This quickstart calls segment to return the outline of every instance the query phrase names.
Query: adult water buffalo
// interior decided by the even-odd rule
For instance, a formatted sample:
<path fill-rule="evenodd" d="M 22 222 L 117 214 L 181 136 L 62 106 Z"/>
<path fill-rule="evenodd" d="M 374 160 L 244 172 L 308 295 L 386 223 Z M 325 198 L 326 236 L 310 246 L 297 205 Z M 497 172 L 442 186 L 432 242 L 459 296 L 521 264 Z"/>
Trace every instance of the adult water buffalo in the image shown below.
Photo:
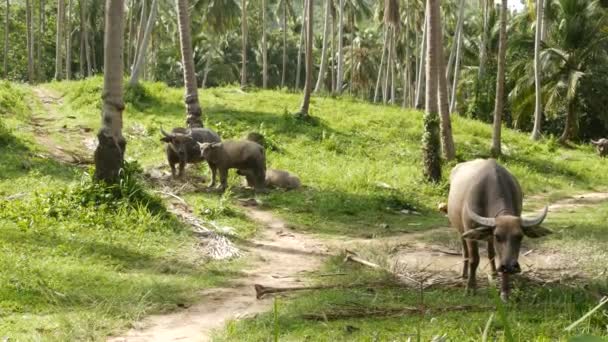
<path fill-rule="evenodd" d="M 606 157 L 608 154 L 608 139 L 602 138 L 596 141 L 592 140 L 591 139 L 591 143 L 596 146 L 596 149 L 600 157 Z"/>
<path fill-rule="evenodd" d="M 497 273 L 495 262 L 495 252 L 498 253 L 499 266 L 498 270 L 501 274 L 501 298 L 508 299 L 509 289 L 508 276 L 521 271 L 518 259 L 521 242 L 524 235 L 532 238 L 536 238 L 550 234 L 550 230 L 540 227 L 548 212 L 547 206 L 539 217 L 531 218 L 522 218 L 522 191 L 520 185 L 513 175 L 493 159 L 486 160 L 478 159 L 458 164 L 452 171 L 450 177 L 450 186 L 448 202 L 448 217 L 450 222 L 462 235 L 464 265 L 462 273 L 463 278 L 468 278 L 467 291 L 474 292 L 476 285 L 476 272 L 479 262 L 478 241 L 488 241 L 488 255 L 493 274 Z"/>
<path fill-rule="evenodd" d="M 175 128 L 169 133 L 160 128 L 162 135 L 161 141 L 167 143 L 166 150 L 166 154 L 167 160 L 171 168 L 173 178 L 184 176 L 184 171 L 186 163 L 197 163 L 203 161 L 198 143 L 210 143 L 221 142 L 221 139 L 217 133 L 207 128 L 194 128 L 190 129 L 182 128 Z M 179 164 L 179 171 L 177 174 L 175 164 Z M 213 174 L 211 178 L 215 179 L 215 170 L 212 170 Z"/>

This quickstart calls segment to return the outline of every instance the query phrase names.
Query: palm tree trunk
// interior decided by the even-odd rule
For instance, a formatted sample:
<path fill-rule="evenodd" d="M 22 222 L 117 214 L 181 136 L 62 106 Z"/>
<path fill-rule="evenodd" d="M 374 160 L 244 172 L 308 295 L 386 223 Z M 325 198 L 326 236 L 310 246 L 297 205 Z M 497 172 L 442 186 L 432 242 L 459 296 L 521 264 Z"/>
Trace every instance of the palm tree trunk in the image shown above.
<path fill-rule="evenodd" d="M 575 108 L 575 99 L 571 99 L 568 104 L 565 123 L 564 130 L 562 134 L 559 139 L 559 142 L 566 143 L 570 140 L 575 137 L 577 129 L 576 117 Z"/>
<path fill-rule="evenodd" d="M 427 24 L 428 16 L 425 15 L 425 21 L 423 25 L 423 33 L 421 41 L 420 57 L 420 61 L 417 80 L 415 99 L 415 108 L 420 109 L 422 108 L 423 94 L 423 83 L 425 78 L 425 74 L 423 71 L 423 66 L 426 64 L 421 62 L 425 59 L 424 55 L 428 59 L 427 47 L 428 33 L 428 29 Z"/>
<path fill-rule="evenodd" d="M 458 36 L 457 47 L 454 69 L 454 75 L 453 79 L 451 96 L 450 101 L 449 112 L 452 113 L 455 111 L 455 107 L 457 95 L 457 88 L 459 80 L 462 49 L 462 43 L 463 35 L 461 29 Z"/>
<path fill-rule="evenodd" d="M 81 78 L 85 78 L 86 63 L 85 42 L 84 32 L 85 22 L 85 15 L 84 0 L 79 0 L 79 11 L 80 41 L 80 47 L 79 52 L 80 56 L 79 69 Z M 126 59 L 128 62 L 129 58 L 128 52 L 129 50 L 127 46 L 127 57 Z"/>
<path fill-rule="evenodd" d="M 331 4 L 330 0 L 326 0 L 326 6 L 324 26 L 323 37 L 322 50 L 320 66 L 319 74 L 316 85 L 314 91 L 316 93 L 320 91 L 324 85 L 325 78 L 327 65 L 327 57 L 328 43 L 330 30 Z"/>
<path fill-rule="evenodd" d="M 493 0 L 481 0 L 483 8 L 482 10 L 483 20 L 483 28 L 480 47 L 480 53 L 478 75 L 479 80 L 484 77 L 487 52 L 487 44 L 489 20 L 489 12 L 488 3 Z"/>
<path fill-rule="evenodd" d="M 397 41 L 396 34 L 394 34 L 393 37 L 394 40 L 392 48 L 392 55 L 391 72 L 391 81 L 390 102 L 391 104 L 395 104 L 396 89 L 395 85 L 395 81 L 396 77 L 395 76 L 398 71 L 397 70 L 397 61 L 396 57 L 397 57 L 396 49 Z"/>
<path fill-rule="evenodd" d="M 539 0 L 543 2 L 542 7 L 542 20 L 541 18 L 542 23 L 541 28 L 542 28 L 541 35 L 541 39 L 542 41 L 546 41 L 547 39 L 549 23 L 549 19 L 546 14 L 546 9 L 549 4 L 548 5 L 548 0 Z"/>
<path fill-rule="evenodd" d="M 135 63 L 141 47 L 141 45 L 145 31 L 146 9 L 146 0 L 142 0 L 141 3 L 141 9 L 140 16 L 138 33 L 137 38 L 135 50 L 135 53 L 132 67 L 133 67 Z"/>
<path fill-rule="evenodd" d="M 57 11 L 58 12 L 56 21 L 57 23 L 56 41 L 55 74 L 55 79 L 60 81 L 63 77 L 63 69 L 62 71 L 63 63 L 62 57 L 63 35 L 64 11 L 64 0 L 58 0 L 58 4 Z"/>
<path fill-rule="evenodd" d="M 449 161 L 455 158 L 455 148 L 453 139 L 448 100 L 447 82 L 444 58 L 443 53 L 443 33 L 441 29 L 435 31 L 436 37 L 433 38 L 436 45 L 437 65 L 438 91 L 441 131 L 440 129 L 442 149 L 444 158 Z M 435 20 L 434 27 L 442 28 L 441 21 L 441 11 L 440 11 L 432 18 Z"/>
<path fill-rule="evenodd" d="M 268 69 L 267 52 L 266 29 L 266 0 L 262 0 L 262 48 L 263 70 L 263 88 L 266 89 L 268 81 Z"/>
<path fill-rule="evenodd" d="M 286 78 L 287 64 L 287 29 L 288 29 L 287 25 L 288 7 L 287 0 L 283 0 L 283 19 L 282 17 L 283 23 L 283 48 L 282 65 L 281 88 L 285 87 Z"/>
<path fill-rule="evenodd" d="M 89 77 L 93 75 L 92 68 L 91 47 L 89 43 L 89 40 L 88 27 L 85 23 L 84 29 L 85 49 L 86 60 L 87 68 L 87 77 Z M 89 14 L 88 16 L 88 12 L 86 16 L 88 23 Z"/>
<path fill-rule="evenodd" d="M 336 45 L 335 38 L 336 40 L 335 33 L 335 15 L 334 11 L 332 11 L 331 22 L 331 59 L 330 66 L 331 82 L 330 91 L 332 94 L 335 93 L 336 76 L 335 63 L 336 56 L 335 49 Z"/>
<path fill-rule="evenodd" d="M 30 0 L 26 0 L 26 37 L 27 49 L 28 61 L 27 65 L 28 75 L 28 81 L 30 84 L 34 82 L 34 48 L 33 41 L 32 18 L 32 10 Z"/>
<path fill-rule="evenodd" d="M 184 69 L 185 101 L 187 112 L 186 125 L 191 128 L 198 127 L 203 127 L 202 116 L 202 110 L 199 103 L 197 81 L 195 72 L 191 38 L 190 23 L 187 0 L 177 0 L 177 8 L 180 42 L 182 57 L 182 64 Z"/>
<path fill-rule="evenodd" d="M 452 91 L 456 88 L 451 88 L 449 83 L 453 76 L 451 71 L 454 70 L 454 73 L 456 68 L 453 69 L 453 62 L 455 65 L 455 61 L 453 61 L 453 55 L 455 60 L 458 53 L 458 49 L 460 48 L 461 40 L 460 38 L 464 21 L 464 16 L 465 0 L 460 0 L 456 31 L 454 35 L 453 43 L 447 67 L 446 77 L 448 84 L 448 95 L 450 98 Z"/>
<path fill-rule="evenodd" d="M 242 0 L 242 4 L 241 13 L 242 11 L 241 19 L 242 41 L 242 56 L 241 77 L 241 88 L 244 89 L 247 83 L 247 41 L 248 35 L 247 20 L 247 0 Z"/>
<path fill-rule="evenodd" d="M 425 105 L 426 111 L 424 121 L 424 130 L 422 145 L 423 172 L 426 179 L 432 182 L 438 182 L 441 177 L 440 138 L 439 139 L 438 101 L 437 97 L 438 77 L 439 73 L 437 69 L 439 63 L 437 51 L 438 45 L 434 41 L 438 34 L 436 31 L 440 31 L 441 27 L 437 25 L 438 21 L 434 18 L 439 14 L 439 0 L 426 0 L 426 21 L 427 25 L 426 36 L 426 64 L 425 69 L 426 77 L 426 88 Z"/>
<path fill-rule="evenodd" d="M 381 82 L 383 78 L 384 65 L 385 63 L 387 46 L 388 42 L 389 30 L 387 26 L 385 26 L 384 31 L 384 38 L 382 54 L 380 66 L 379 66 L 377 79 L 374 93 L 374 97 L 373 101 L 374 103 L 378 102 L 379 93 L 380 93 Z"/>
<path fill-rule="evenodd" d="M 68 10 L 66 20 L 66 26 L 67 24 L 66 33 L 66 80 L 70 80 L 72 75 L 71 70 L 72 58 L 71 60 L 72 55 L 72 51 L 71 30 L 72 4 L 72 0 L 68 0 Z"/>
<path fill-rule="evenodd" d="M 3 75 L 4 79 L 7 79 L 8 75 L 8 63 L 9 41 L 9 32 L 10 4 L 10 0 L 6 0 L 5 21 L 5 35 L 3 65 Z"/>
<path fill-rule="evenodd" d="M 126 68 L 128 73 L 132 72 L 131 71 L 131 66 L 133 35 L 134 27 L 133 29 L 134 21 L 134 14 L 133 16 L 134 10 L 135 0 L 129 0 L 128 12 L 127 33 L 128 37 L 125 54 L 126 54 L 125 63 Z M 84 42 L 84 35 L 83 30 L 81 24 L 81 31 L 82 39 Z M 81 10 L 81 21 L 84 15 Z"/>
<path fill-rule="evenodd" d="M 542 100 L 541 83 L 542 81 L 541 76 L 540 55 L 541 43 L 543 28 L 543 0 L 536 0 L 536 26 L 534 50 L 534 66 L 535 88 L 535 101 L 534 124 L 533 130 L 531 136 L 531 140 L 539 140 L 541 137 L 542 113 Z"/>
<path fill-rule="evenodd" d="M 344 0 L 339 0 L 339 10 L 338 33 L 338 57 L 337 70 L 336 91 L 338 94 L 342 94 L 343 80 L 343 69 L 344 67 L 343 62 L 344 58 L 343 49 L 343 34 L 344 12 Z"/>
<path fill-rule="evenodd" d="M 507 0 L 502 0 L 500 19 L 498 62 L 497 74 L 496 95 L 495 101 L 493 131 L 492 144 L 491 152 L 493 156 L 499 156 L 501 153 L 501 134 L 502 116 L 504 108 L 504 96 L 505 74 L 507 39 L 506 35 L 507 17 Z"/>
<path fill-rule="evenodd" d="M 44 0 L 39 0 L 39 25 L 38 30 L 39 30 L 38 34 L 37 57 L 37 75 L 40 82 L 45 80 L 43 73 L 42 62 L 43 64 L 42 55 L 42 51 L 44 39 L 43 40 L 44 34 L 44 17 L 45 5 Z"/>
<path fill-rule="evenodd" d="M 131 75 L 130 84 L 132 86 L 137 84 L 141 73 L 146 56 L 146 53 L 152 31 L 156 21 L 156 16 L 158 4 L 158 0 L 152 0 L 150 11 L 142 41 L 140 45 L 139 54 L 137 55 L 135 64 Z"/>
<path fill-rule="evenodd" d="M 301 30 L 300 39 L 298 47 L 297 66 L 296 70 L 296 74 L 295 89 L 299 89 L 300 82 L 301 68 L 302 51 L 302 47 L 304 43 L 305 33 L 305 28 L 307 20 L 306 18 L 307 14 L 307 4 L 308 0 L 304 0 L 303 19 L 303 25 Z"/>
<path fill-rule="evenodd" d="M 306 3 L 307 7 L 306 36 L 306 74 L 304 90 L 304 96 L 302 104 L 300 110 L 299 115 L 303 117 L 308 117 L 309 113 L 310 98 L 311 98 L 313 79 L 312 81 L 313 65 L 313 45 L 314 41 L 313 30 L 314 6 L 312 0 L 307 0 Z"/>
<path fill-rule="evenodd" d="M 123 45 L 124 41 L 123 0 L 106 0 L 104 55 L 104 87 L 102 97 L 102 126 L 98 133 L 99 142 L 94 156 L 96 168 L 95 173 L 95 179 L 114 184 L 119 178 L 119 172 L 123 165 L 126 141 L 122 134 L 122 128 L 123 124 L 122 115 L 124 109 L 122 79 L 123 75 Z"/>
<path fill-rule="evenodd" d="M 387 30 L 388 34 L 387 38 L 388 42 L 387 51 L 387 56 L 386 69 L 384 73 L 383 85 L 383 103 L 386 104 L 388 100 L 389 85 L 390 73 L 390 69 L 392 62 L 392 52 L 393 38 L 392 40 L 393 34 L 393 28 L 388 26 Z"/>

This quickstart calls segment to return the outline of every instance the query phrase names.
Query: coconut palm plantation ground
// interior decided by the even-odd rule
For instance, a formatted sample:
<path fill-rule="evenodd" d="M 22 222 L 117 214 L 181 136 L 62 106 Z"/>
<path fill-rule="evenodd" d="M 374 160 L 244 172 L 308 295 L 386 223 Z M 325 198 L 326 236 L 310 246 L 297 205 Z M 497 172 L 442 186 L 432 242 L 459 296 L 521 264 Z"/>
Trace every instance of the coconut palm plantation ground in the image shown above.
<path fill-rule="evenodd" d="M 25 341 L 119 340 L 318 341 L 385 341 L 430 340 L 440 335 L 452 341 L 489 339 L 530 341 L 566 340 L 583 335 L 607 336 L 608 319 L 603 309 L 594 312 L 570 329 L 565 329 L 594 308 L 608 292 L 606 277 L 606 211 L 608 207 L 606 161 L 596 156 L 591 145 L 564 146 L 551 138 L 532 143 L 527 134 L 504 129 L 500 161 L 519 179 L 525 194 L 524 210 L 530 213 L 552 203 L 546 225 L 556 233 L 539 240 L 525 240 L 521 261 L 524 272 L 516 278 L 511 302 L 502 305 L 482 261 L 479 274 L 480 289 L 475 296 L 466 296 L 457 272 L 461 263 L 459 237 L 436 206 L 447 198 L 447 175 L 456 162 L 489 156 L 490 125 L 453 115 L 454 140 L 457 147 L 457 159 L 442 166 L 443 182 L 426 183 L 421 166 L 422 112 L 370 104 L 354 98 L 313 96 L 307 120 L 291 115 L 300 107 L 301 93 L 221 87 L 198 92 L 205 114 L 204 123 L 225 138 L 240 138 L 252 131 L 265 135 L 268 166 L 288 170 L 300 176 L 304 187 L 291 191 L 273 190 L 266 194 L 254 194 L 231 172 L 228 190 L 223 195 L 205 188 L 209 171 L 205 165 L 191 166 L 185 181 L 170 180 L 159 128 L 181 126 L 184 121 L 183 90 L 155 82 L 125 88 L 124 136 L 128 140 L 124 181 L 114 186 L 103 186 L 91 180 L 91 156 L 95 146 L 95 129 L 99 124 L 101 77 L 83 81 L 59 82 L 31 86 L 1 82 L 0 96 L 2 114 L 0 199 L 1 213 L 0 335 L 10 340 Z M 227 261 L 209 258 L 210 234 L 196 229 L 196 224 L 226 238 L 240 252 Z M 319 286 L 328 288 L 255 298 L 255 283 L 271 287 Z M 381 266 L 378 270 L 344 259 L 349 254 Z"/>

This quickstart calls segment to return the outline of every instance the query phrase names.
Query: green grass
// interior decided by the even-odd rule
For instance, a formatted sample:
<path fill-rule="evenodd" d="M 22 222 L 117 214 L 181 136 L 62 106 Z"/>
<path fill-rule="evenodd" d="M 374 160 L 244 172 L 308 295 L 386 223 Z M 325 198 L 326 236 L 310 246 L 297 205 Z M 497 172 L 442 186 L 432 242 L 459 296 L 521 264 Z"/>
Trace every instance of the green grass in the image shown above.
<path fill-rule="evenodd" d="M 353 236 L 389 235 L 415 230 L 421 217 L 398 214 L 399 210 L 413 208 L 425 214 L 422 227 L 427 228 L 445 224 L 445 219 L 436 213 L 435 206 L 447 196 L 447 177 L 454 162 L 444 166 L 444 182 L 435 186 L 422 181 L 420 154 L 421 114 L 415 111 L 405 111 L 396 107 L 382 107 L 347 98 L 313 97 L 310 113 L 316 118 L 310 122 L 297 121 L 292 114 L 298 107 L 301 95 L 272 91 L 256 91 L 244 93 L 236 88 L 216 88 L 201 92 L 201 102 L 204 109 L 206 125 L 217 131 L 224 138 L 240 138 L 250 131 L 261 131 L 280 151 L 268 151 L 269 167 L 286 169 L 300 176 L 305 187 L 302 191 L 275 192 L 263 197 L 265 204 L 300 229 L 328 235 Z M 526 134 L 505 130 L 503 137 L 505 154 L 500 161 L 518 177 L 526 193 L 558 197 L 571 193 L 604 188 L 608 181 L 608 174 L 596 171 L 605 167 L 608 162 L 594 156 L 592 146 L 577 146 L 571 149 L 563 149 L 552 140 L 532 144 Z M 128 141 L 127 156 L 145 166 L 165 164 L 163 146 L 158 142 L 160 124 L 167 128 L 184 125 L 183 91 L 155 83 L 127 90 L 125 118 L 125 129 Z M 72 125 L 78 124 L 99 127 L 101 78 L 94 78 L 86 81 L 53 83 L 48 86 L 64 95 L 64 103 L 58 110 L 64 116 L 77 113 L 77 119 L 67 122 Z M 455 116 L 453 124 L 459 161 L 488 156 L 491 131 L 488 125 Z M 131 134 L 133 127 L 145 127 L 145 134 Z M 393 189 L 378 187 L 377 182 L 388 183 Z M 210 201 L 201 200 L 203 205 L 214 206 Z M 231 184 L 240 182 L 233 176 Z M 66 124 L 59 119 L 57 125 Z"/>
<path fill-rule="evenodd" d="M 110 333 L 124 328 L 147 313 L 171 310 L 194 301 L 198 290 L 223 283 L 236 273 L 238 264 L 207 263 L 196 250 L 196 239 L 190 234 L 189 229 L 154 206 L 158 200 L 141 192 L 137 196 L 149 199 L 144 201 L 100 201 L 96 196 L 105 194 L 104 190 L 91 184 L 84 171 L 40 156 L 43 146 L 38 146 L 33 142 L 29 124 L 31 113 L 24 101 L 32 96 L 27 88 L 0 82 L 0 270 L 0 335 L 16 341 L 52 341 L 101 340 Z M 139 183 L 131 181 L 130 186 L 136 191 Z"/>
<path fill-rule="evenodd" d="M 242 92 L 235 87 L 202 90 L 200 96 L 205 115 L 205 124 L 226 138 L 240 138 L 250 131 L 261 131 L 279 150 L 267 150 L 269 167 L 285 169 L 299 175 L 305 187 L 297 191 L 275 191 L 258 197 L 266 208 L 281 216 L 295 229 L 333 238 L 388 236 L 446 226 L 447 220 L 435 210 L 437 203 L 445 201 L 448 189 L 447 178 L 456 161 L 443 166 L 444 182 L 434 185 L 423 182 L 420 151 L 422 124 L 420 112 L 392 107 L 378 106 L 347 98 L 313 97 L 311 109 L 314 120 L 302 121 L 291 116 L 299 107 L 302 96 L 285 92 L 269 91 Z M 316 340 L 404 341 L 413 334 L 424 340 L 446 333 L 454 341 L 478 341 L 490 314 L 495 311 L 435 313 L 394 318 L 349 319 L 325 322 L 303 320 L 302 314 L 318 313 L 337 308 L 396 308 L 420 305 L 419 293 L 399 289 L 381 289 L 374 292 L 363 290 L 320 291 L 279 301 L 277 320 L 272 312 L 255 318 L 232 323 L 216 337 L 222 341 L 266 341 L 274 336 L 277 321 L 281 341 Z M 572 193 L 606 189 L 608 174 L 604 172 L 607 161 L 596 156 L 591 146 L 561 147 L 552 139 L 533 144 L 526 134 L 505 129 L 503 133 L 504 155 L 500 161 L 517 176 L 527 196 L 536 195 L 528 210 Z M 159 127 L 172 128 L 184 124 L 183 90 L 150 83 L 127 91 L 124 130 L 128 141 L 127 159 L 136 160 L 145 168 L 165 165 L 163 146 L 159 141 Z M 533 287 L 515 292 L 508 311 L 513 335 L 519 341 L 567 339 L 563 329 L 596 304 L 585 290 L 565 287 Z M 605 215 L 590 209 L 571 214 L 550 214 L 547 225 L 558 233 L 530 244 L 536 248 L 565 248 L 566 252 L 579 251 L 595 265 L 605 265 Z M 53 83 L 44 86 L 61 93 L 63 102 L 53 115 L 55 128 L 82 126 L 97 129 L 99 125 L 101 77 L 85 81 Z M 245 217 L 234 201 L 237 197 L 252 196 L 251 192 L 234 187 L 227 195 L 191 193 L 183 196 L 200 215 L 234 229 L 243 238 L 255 233 L 257 227 Z M 485 124 L 454 115 L 453 126 L 459 161 L 488 156 L 492 128 Z M 154 237 L 143 253 L 161 253 L 163 260 L 188 244 L 188 236 L 174 231 L 146 231 L 143 223 L 126 222 L 142 228 L 133 231 L 118 230 L 122 235 L 143 230 Z M 473 297 L 464 297 L 461 290 L 436 289 L 425 293 L 424 303 L 431 307 L 462 304 L 493 305 L 493 298 L 486 290 Z M 346 271 L 349 275 L 334 281 L 377 281 L 386 275 L 342 264 L 337 257 L 324 267 L 329 271 Z M 606 317 L 599 313 L 573 331 L 573 335 L 584 333 L 606 335 Z M 199 279 L 218 274 L 206 269 L 196 275 L 167 276 L 167 287 L 190 277 Z M 502 340 L 503 324 L 496 315 L 490 334 Z M 432 242 L 449 243 L 454 235 L 447 233 L 427 237 Z M 399 210 L 414 209 L 423 215 L 402 215 Z M 90 235 L 90 241 L 109 239 L 105 234 Z M 593 281 L 591 286 L 606 289 L 605 280 Z M 229 182 L 235 186 L 241 181 L 232 174 Z M 139 241 L 128 234 L 124 241 Z M 67 138 L 55 133 L 54 138 L 60 141 Z M 116 317 L 112 310 L 103 317 Z M 379 182 L 389 184 L 390 188 L 379 186 Z M 378 251 L 381 259 L 388 251 Z M 207 172 L 204 166 L 195 172 Z M 158 240 L 160 248 L 151 247 Z M 162 239 L 170 236 L 171 243 Z"/>

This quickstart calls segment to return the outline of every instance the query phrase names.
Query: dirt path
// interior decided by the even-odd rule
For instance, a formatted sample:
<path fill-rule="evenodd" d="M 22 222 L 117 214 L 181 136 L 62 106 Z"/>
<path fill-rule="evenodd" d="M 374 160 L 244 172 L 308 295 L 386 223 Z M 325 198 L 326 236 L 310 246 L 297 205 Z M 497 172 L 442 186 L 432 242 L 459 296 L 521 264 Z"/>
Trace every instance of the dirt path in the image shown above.
<path fill-rule="evenodd" d="M 213 329 L 222 328 L 229 320 L 266 311 L 271 308 L 272 299 L 257 300 L 253 284 L 262 284 L 269 286 L 294 286 L 304 282 L 300 277 L 319 268 L 327 250 L 321 242 L 310 236 L 293 232 L 286 228 L 285 223 L 268 212 L 253 208 L 246 208 L 247 215 L 265 227 L 258 237 L 241 247 L 246 251 L 245 257 L 251 261 L 251 265 L 244 271 L 242 277 L 225 287 L 209 289 L 201 293 L 201 301 L 188 309 L 170 314 L 149 316 L 140 322 L 123 336 L 109 339 L 109 341 L 116 342 L 164 341 L 211 341 Z"/>

